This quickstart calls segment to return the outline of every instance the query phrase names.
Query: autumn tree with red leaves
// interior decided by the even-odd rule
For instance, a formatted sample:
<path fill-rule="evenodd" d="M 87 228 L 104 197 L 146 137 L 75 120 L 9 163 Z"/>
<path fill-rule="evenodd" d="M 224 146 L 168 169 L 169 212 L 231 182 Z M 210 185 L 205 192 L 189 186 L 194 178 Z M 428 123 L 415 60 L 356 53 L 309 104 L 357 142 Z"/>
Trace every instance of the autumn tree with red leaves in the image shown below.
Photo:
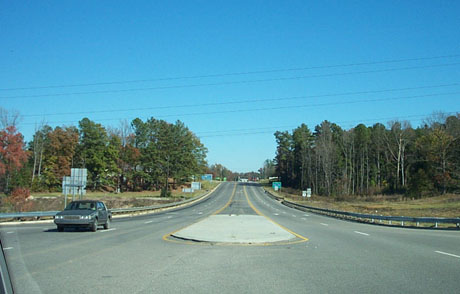
<path fill-rule="evenodd" d="M 23 138 L 22 134 L 18 132 L 14 126 L 9 126 L 4 129 L 0 131 L 0 177 L 4 178 L 3 185 L 3 191 L 8 192 L 8 188 L 11 176 L 21 168 L 27 160 L 28 156 L 28 152 L 23 149 L 24 145 Z"/>

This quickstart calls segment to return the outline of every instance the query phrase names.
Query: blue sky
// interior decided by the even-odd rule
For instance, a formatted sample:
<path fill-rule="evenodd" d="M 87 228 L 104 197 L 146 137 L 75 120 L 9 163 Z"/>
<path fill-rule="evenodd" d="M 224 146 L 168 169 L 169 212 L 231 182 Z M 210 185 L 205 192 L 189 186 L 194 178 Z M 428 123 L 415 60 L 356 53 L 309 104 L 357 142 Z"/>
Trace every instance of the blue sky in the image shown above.
<path fill-rule="evenodd" d="M 23 116 L 18 126 L 27 141 L 31 139 L 36 124 L 44 121 L 53 126 L 76 125 L 81 118 L 87 117 L 106 126 L 118 127 L 121 120 L 144 119 L 154 117 L 172 122 L 180 119 L 198 136 L 209 150 L 208 163 L 221 163 L 232 170 L 243 172 L 259 169 L 265 159 L 274 157 L 276 145 L 273 133 L 277 130 L 290 130 L 305 122 L 311 129 L 326 119 L 348 129 L 361 122 L 369 125 L 394 119 L 409 120 L 416 127 L 422 119 L 435 111 L 453 112 L 460 111 L 460 1 L 112 1 L 81 1 L 1 1 L 0 9 L 0 106 L 10 111 L 17 110 Z"/>

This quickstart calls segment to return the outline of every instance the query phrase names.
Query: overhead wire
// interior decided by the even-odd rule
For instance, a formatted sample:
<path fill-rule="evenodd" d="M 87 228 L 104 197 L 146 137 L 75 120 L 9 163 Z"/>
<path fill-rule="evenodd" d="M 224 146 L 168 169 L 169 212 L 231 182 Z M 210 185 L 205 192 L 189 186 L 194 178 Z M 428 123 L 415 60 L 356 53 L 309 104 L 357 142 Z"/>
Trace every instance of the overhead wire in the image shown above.
<path fill-rule="evenodd" d="M 290 77 L 276 78 L 258 79 L 254 80 L 232 81 L 227 82 L 205 83 L 198 84 L 178 85 L 164 86 L 140 88 L 123 89 L 113 90 L 87 91 L 79 92 L 56 93 L 50 94 L 22 95 L 0 97 L 0 99 L 16 99 L 35 98 L 54 97 L 78 95 L 103 94 L 107 94 L 122 93 L 140 91 L 148 91 L 170 89 L 188 88 L 197 87 L 244 84 L 279 81 L 294 80 L 312 78 L 324 77 L 343 76 L 359 74 L 377 73 L 390 72 L 402 70 L 425 69 L 439 67 L 443 67 L 460 65 L 460 63 L 448 63 L 446 64 L 441 64 L 418 66 L 414 66 L 394 68 L 373 70 L 357 71 L 338 73 L 321 74 L 302 76 Z"/>
<path fill-rule="evenodd" d="M 75 115 L 105 113 L 109 113 L 133 111 L 158 110 L 181 108 L 201 107 L 230 105 L 250 103 L 265 102 L 282 101 L 315 98 L 333 97 L 353 95 L 372 94 L 390 92 L 427 89 L 450 87 L 460 85 L 460 83 L 451 83 L 449 84 L 443 84 L 423 86 L 413 87 L 397 88 L 373 90 L 360 91 L 324 94 L 295 96 L 272 98 L 266 98 L 242 100 L 238 100 L 222 102 L 201 103 L 172 105 L 149 107 L 128 108 L 122 109 L 101 110 L 70 112 L 50 113 L 46 113 L 46 116 L 71 115 Z M 21 117 L 40 117 L 45 114 L 25 114 Z"/>
<path fill-rule="evenodd" d="M 460 92 L 449 92 L 447 93 L 434 93 L 421 95 L 417 95 L 398 97 L 393 97 L 379 98 L 359 100 L 353 100 L 337 102 L 318 103 L 314 104 L 302 105 L 284 106 L 268 107 L 260 108 L 242 109 L 224 110 L 220 111 L 200 112 L 191 112 L 178 114 L 156 115 L 156 118 L 178 117 L 187 116 L 212 115 L 217 114 L 223 114 L 243 112 L 265 111 L 270 110 L 280 110 L 284 109 L 316 107 L 335 105 L 340 105 L 362 103 L 373 102 L 377 102 L 408 99 L 424 98 L 440 96 L 460 94 Z M 50 122 L 50 124 L 67 123 L 75 123 L 75 121 L 62 121 L 58 122 Z M 116 119 L 111 118 L 109 119 L 100 119 L 97 121 L 107 121 L 120 120 L 120 118 Z M 34 123 L 22 123 L 26 125 L 30 125 Z"/>
<path fill-rule="evenodd" d="M 233 130 L 211 131 L 218 134 L 210 135 L 198 135 L 204 133 L 209 133 L 207 132 L 197 132 L 196 135 L 200 138 L 218 137 L 229 136 L 249 135 L 256 134 L 265 134 L 270 133 L 274 131 L 278 131 L 283 128 L 295 128 L 299 126 L 290 126 L 277 126 L 264 128 L 260 128 L 238 129 Z M 380 121 L 385 120 L 389 121 L 394 120 L 398 120 L 414 118 L 420 118 L 417 120 L 422 120 L 431 114 L 417 114 L 411 115 L 380 118 L 366 119 L 343 121 L 332 122 L 338 124 L 362 123 L 367 122 L 373 122 L 377 123 Z M 449 115 L 454 115 L 460 113 L 460 109 L 459 111 L 447 112 L 444 114 Z M 264 129 L 271 129 L 266 131 L 259 131 Z M 254 130 L 254 132 L 250 131 Z"/>
<path fill-rule="evenodd" d="M 272 73 L 318 69 L 359 66 L 406 62 L 415 61 L 421 61 L 459 57 L 460 54 L 453 54 L 451 55 L 446 55 L 425 57 L 387 60 L 364 62 L 328 65 L 301 67 L 278 69 L 274 69 L 254 71 L 209 74 L 159 78 L 144 79 L 117 81 L 98 82 L 88 83 L 65 84 L 59 85 L 33 86 L 29 86 L 10 88 L 0 88 L 0 91 L 32 90 L 42 89 L 65 88 L 77 87 L 96 86 L 114 85 L 136 83 L 178 80 L 188 79 L 209 78 L 233 76 L 259 74 Z"/>

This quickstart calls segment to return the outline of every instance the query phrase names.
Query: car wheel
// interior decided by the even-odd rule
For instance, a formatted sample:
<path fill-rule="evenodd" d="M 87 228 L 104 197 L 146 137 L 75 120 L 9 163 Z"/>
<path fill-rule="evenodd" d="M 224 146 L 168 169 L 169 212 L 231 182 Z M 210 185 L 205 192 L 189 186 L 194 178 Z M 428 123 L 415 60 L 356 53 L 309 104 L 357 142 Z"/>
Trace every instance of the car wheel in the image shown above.
<path fill-rule="evenodd" d="M 110 228 L 110 224 L 111 220 L 109 217 L 104 225 L 104 229 L 106 230 Z"/>
<path fill-rule="evenodd" d="M 57 231 L 59 232 L 63 232 L 64 231 L 64 227 L 62 226 L 57 226 Z"/>
<path fill-rule="evenodd" d="M 95 219 L 93 225 L 92 223 L 91 229 L 94 233 L 95 232 L 97 231 L 98 223 L 97 219 Z"/>

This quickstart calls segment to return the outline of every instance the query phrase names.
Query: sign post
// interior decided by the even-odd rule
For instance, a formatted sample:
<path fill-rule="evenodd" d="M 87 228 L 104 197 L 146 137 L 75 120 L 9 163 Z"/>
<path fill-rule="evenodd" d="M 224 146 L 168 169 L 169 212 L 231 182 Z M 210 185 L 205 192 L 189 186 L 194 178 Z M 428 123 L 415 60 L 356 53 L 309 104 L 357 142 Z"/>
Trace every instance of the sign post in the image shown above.
<path fill-rule="evenodd" d="M 65 196 L 65 208 L 67 205 L 67 195 L 72 193 L 72 201 L 74 201 L 77 193 L 79 194 L 79 198 L 81 201 L 82 196 L 86 194 L 86 189 L 85 191 L 87 180 L 87 169 L 85 168 L 81 169 L 73 168 L 71 170 L 71 176 L 63 176 L 62 187 L 63 193 Z"/>

